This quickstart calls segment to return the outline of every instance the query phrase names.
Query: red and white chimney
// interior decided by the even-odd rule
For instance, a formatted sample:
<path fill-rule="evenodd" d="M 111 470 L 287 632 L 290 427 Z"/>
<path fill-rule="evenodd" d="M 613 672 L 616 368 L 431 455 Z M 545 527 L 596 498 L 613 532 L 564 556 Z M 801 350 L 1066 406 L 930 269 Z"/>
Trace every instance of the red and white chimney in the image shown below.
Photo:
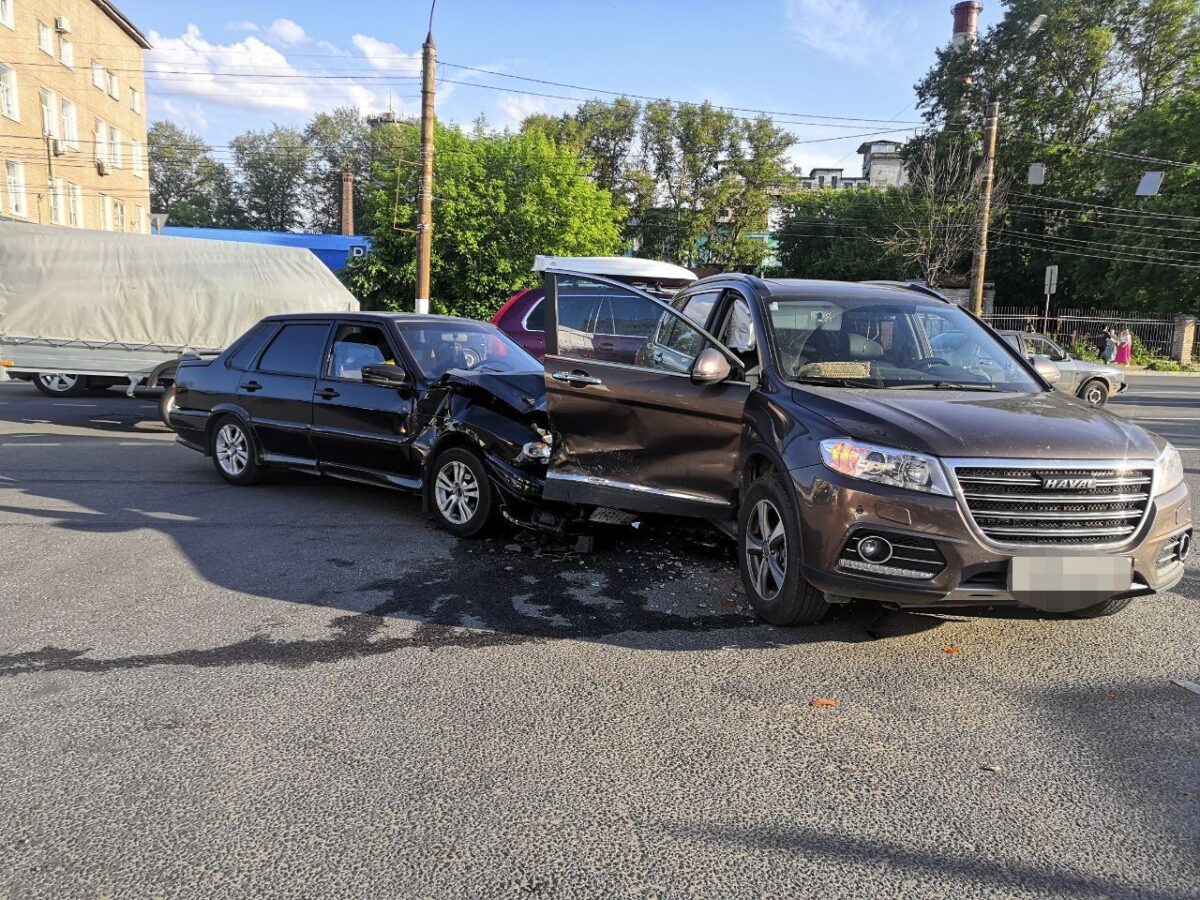
<path fill-rule="evenodd" d="M 957 50 L 974 44 L 977 36 L 979 15 L 983 8 L 982 4 L 976 0 L 963 0 L 952 7 L 953 24 L 952 46 Z"/>

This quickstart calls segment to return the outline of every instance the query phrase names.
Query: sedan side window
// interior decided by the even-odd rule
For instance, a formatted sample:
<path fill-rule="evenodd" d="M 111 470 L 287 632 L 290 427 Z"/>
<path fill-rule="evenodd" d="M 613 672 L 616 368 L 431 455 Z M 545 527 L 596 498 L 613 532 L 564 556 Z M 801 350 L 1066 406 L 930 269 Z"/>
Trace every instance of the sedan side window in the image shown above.
<path fill-rule="evenodd" d="M 557 282 L 558 308 L 557 355 L 583 360 L 614 363 L 676 373 L 689 373 L 695 358 L 709 342 L 688 318 L 665 305 L 626 288 L 576 276 L 559 276 Z"/>
<path fill-rule="evenodd" d="M 393 353 L 382 330 L 374 326 L 342 325 L 337 329 L 326 369 L 327 377 L 335 379 L 361 381 L 363 366 L 394 363 Z"/>
<path fill-rule="evenodd" d="M 266 323 L 260 323 L 244 336 L 238 343 L 236 348 L 226 362 L 229 367 L 241 370 L 245 370 L 251 368 L 255 359 L 273 332 L 273 325 Z"/>
<path fill-rule="evenodd" d="M 328 324 L 288 324 L 283 327 L 268 347 L 259 363 L 258 370 L 278 374 L 317 377 L 329 329 Z"/>

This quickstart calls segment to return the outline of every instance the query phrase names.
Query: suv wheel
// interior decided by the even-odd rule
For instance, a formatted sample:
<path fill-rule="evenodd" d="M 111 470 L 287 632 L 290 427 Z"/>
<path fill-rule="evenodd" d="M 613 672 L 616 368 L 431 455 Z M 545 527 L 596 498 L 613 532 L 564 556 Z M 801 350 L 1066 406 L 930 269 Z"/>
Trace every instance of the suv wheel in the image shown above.
<path fill-rule="evenodd" d="M 1086 383 L 1080 391 L 1079 395 L 1089 406 L 1097 408 L 1103 406 L 1106 402 L 1109 396 L 1109 388 L 1103 381 L 1097 380 L 1093 380 Z"/>
<path fill-rule="evenodd" d="M 452 448 L 440 454 L 428 472 L 428 505 L 437 524 L 443 529 L 459 537 L 475 537 L 486 531 L 493 522 L 494 505 L 492 489 L 482 461 L 478 455 L 464 448 Z"/>
<path fill-rule="evenodd" d="M 771 475 L 754 482 L 744 496 L 739 513 L 738 526 L 738 545 L 739 567 L 747 596 L 758 615 L 771 624 L 783 626 L 816 624 L 830 609 L 823 593 L 804 580 L 800 572 L 801 556 L 798 514 L 779 476 Z"/>
<path fill-rule="evenodd" d="M 260 469 L 255 457 L 253 442 L 246 426 L 238 419 L 232 416 L 225 416 L 217 421 L 211 432 L 210 443 L 210 452 L 217 471 L 225 481 L 233 485 L 242 486 L 253 484 L 259 480 Z"/>
<path fill-rule="evenodd" d="M 87 379 L 83 376 L 69 373 L 54 373 L 47 372 L 36 374 L 33 380 L 36 388 L 45 395 L 57 397 L 76 396 L 83 393 L 88 387 Z"/>
<path fill-rule="evenodd" d="M 1125 609 L 1131 603 L 1132 598 L 1127 597 L 1123 598 L 1114 598 L 1071 612 L 1071 616 L 1082 619 L 1106 617 L 1117 613 Z"/>

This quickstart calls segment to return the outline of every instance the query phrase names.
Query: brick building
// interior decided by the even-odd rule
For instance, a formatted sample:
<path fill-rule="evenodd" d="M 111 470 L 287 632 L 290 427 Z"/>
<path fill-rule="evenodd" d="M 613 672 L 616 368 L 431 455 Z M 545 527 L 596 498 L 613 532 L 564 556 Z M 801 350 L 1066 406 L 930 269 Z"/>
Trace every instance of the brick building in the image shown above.
<path fill-rule="evenodd" d="M 143 51 L 150 47 L 146 37 L 107 0 L 0 0 L 0 217 L 48 224 L 149 234 L 149 183 L 147 157 Z"/>

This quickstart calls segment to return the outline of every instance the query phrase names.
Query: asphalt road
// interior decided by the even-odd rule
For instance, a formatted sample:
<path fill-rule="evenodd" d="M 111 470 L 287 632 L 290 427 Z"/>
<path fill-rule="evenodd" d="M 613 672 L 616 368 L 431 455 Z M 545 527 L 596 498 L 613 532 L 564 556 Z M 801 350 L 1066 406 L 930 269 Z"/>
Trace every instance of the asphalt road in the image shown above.
<path fill-rule="evenodd" d="M 110 396 L 51 401 L 24 384 L 0 384 L 0 896 L 17 898 L 456 897 L 1195 898 L 1200 892 L 1200 698 L 1171 680 L 1200 681 L 1200 575 L 1194 563 L 1179 592 L 1139 603 L 1113 619 L 1080 622 L 1019 614 L 926 615 L 855 606 L 815 629 L 785 630 L 761 625 L 748 613 L 727 548 L 704 533 L 639 534 L 593 554 L 580 556 L 513 537 L 460 544 L 430 527 L 412 497 L 293 475 L 248 490 L 224 486 L 201 456 L 174 444 L 148 400 Z M 1112 408 L 1167 435 L 1182 449 L 1193 493 L 1200 491 L 1200 379 L 1144 377 Z M 836 709 L 808 706 L 828 696 Z"/>

